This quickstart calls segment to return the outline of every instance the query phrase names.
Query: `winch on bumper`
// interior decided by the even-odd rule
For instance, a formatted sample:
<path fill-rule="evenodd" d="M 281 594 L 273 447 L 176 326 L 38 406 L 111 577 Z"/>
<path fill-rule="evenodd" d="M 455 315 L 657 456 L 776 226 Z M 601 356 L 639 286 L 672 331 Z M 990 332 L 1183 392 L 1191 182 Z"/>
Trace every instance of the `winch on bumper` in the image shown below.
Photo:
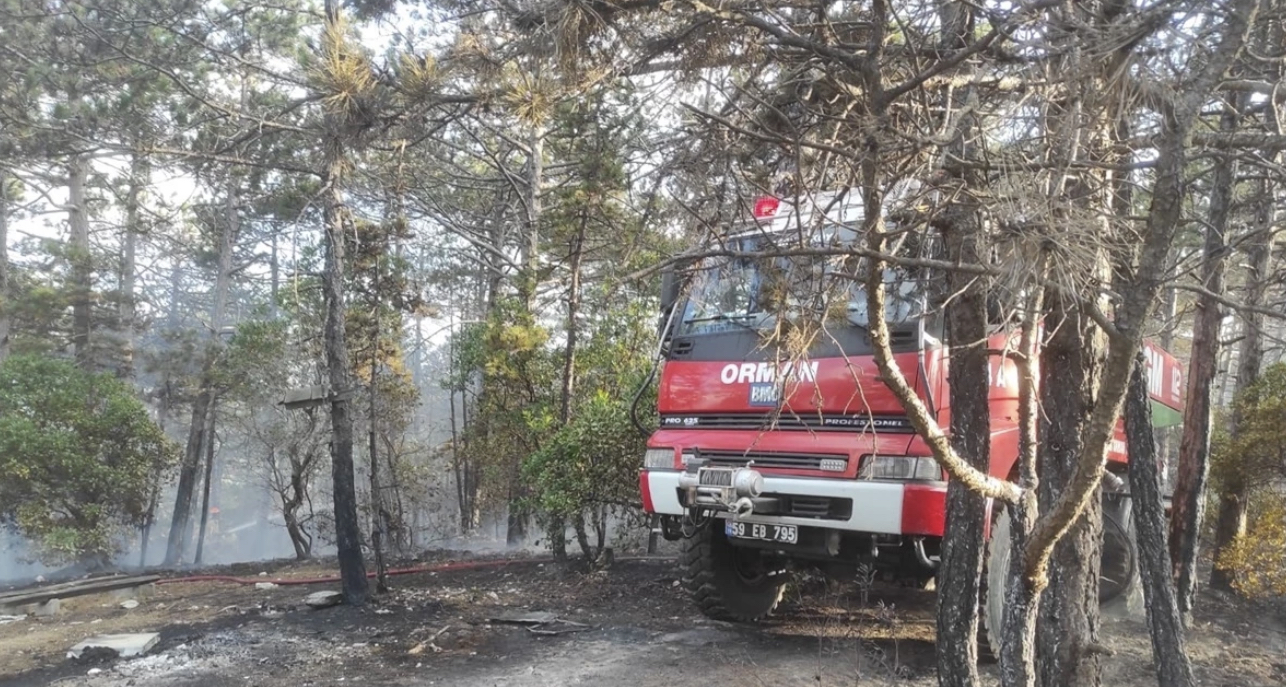
<path fill-rule="evenodd" d="M 678 485 L 683 494 L 683 505 L 687 508 L 707 508 L 718 511 L 731 513 L 737 517 L 745 517 L 757 513 L 777 512 L 778 499 L 762 497 L 764 489 L 764 478 L 759 472 L 750 468 L 710 467 L 694 463 L 678 476 Z"/>

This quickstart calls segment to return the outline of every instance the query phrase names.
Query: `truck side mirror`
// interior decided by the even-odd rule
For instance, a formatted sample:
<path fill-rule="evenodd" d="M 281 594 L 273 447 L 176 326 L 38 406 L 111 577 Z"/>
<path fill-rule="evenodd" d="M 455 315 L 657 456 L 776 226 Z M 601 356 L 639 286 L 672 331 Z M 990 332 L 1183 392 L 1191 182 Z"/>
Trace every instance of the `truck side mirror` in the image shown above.
<path fill-rule="evenodd" d="M 667 266 L 662 270 L 661 279 L 661 312 L 668 312 L 675 304 L 679 298 L 680 286 L 680 279 L 673 266 Z"/>

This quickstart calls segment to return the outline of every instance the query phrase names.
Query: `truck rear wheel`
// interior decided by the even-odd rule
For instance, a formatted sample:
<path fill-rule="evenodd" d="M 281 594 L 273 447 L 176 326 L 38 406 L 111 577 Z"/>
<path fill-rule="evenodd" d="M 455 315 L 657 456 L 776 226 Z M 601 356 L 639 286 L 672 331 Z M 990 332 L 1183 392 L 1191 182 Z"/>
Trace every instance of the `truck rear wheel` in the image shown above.
<path fill-rule="evenodd" d="M 787 578 L 784 564 L 765 551 L 733 546 L 724 534 L 722 521 L 717 520 L 681 541 L 681 560 L 684 586 L 693 597 L 704 615 L 714 619 L 753 622 L 770 615 L 780 601 Z"/>
<path fill-rule="evenodd" d="M 1103 505 L 1103 549 L 1100 574 L 1100 607 L 1105 608 L 1118 602 L 1123 603 L 1139 589 L 1136 548 L 1129 499 L 1108 498 L 1105 494 Z M 1004 606 L 1004 589 L 1012 553 L 1010 535 L 1011 520 L 1007 508 L 998 505 L 1000 512 L 992 526 L 984 572 L 984 589 L 980 633 L 980 656 L 993 659 L 999 658 Z"/>

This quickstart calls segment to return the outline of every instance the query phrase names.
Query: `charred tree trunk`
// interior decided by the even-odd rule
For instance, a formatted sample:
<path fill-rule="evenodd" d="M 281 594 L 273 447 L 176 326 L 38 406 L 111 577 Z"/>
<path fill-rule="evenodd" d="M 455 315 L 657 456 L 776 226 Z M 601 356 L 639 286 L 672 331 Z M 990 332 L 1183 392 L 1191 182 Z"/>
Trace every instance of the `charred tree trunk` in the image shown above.
<path fill-rule="evenodd" d="M 946 502 L 946 524 L 937 577 L 936 650 L 939 684 L 943 687 L 971 687 L 978 682 L 977 659 L 980 625 L 979 601 L 984 593 L 982 584 L 986 542 L 987 499 L 957 479 L 949 481 Z M 990 416 L 987 404 L 990 354 L 987 349 L 989 282 L 956 272 L 946 272 L 948 293 L 958 294 L 946 311 L 947 337 L 951 346 L 949 404 L 952 409 L 950 433 L 952 448 L 975 469 L 988 474 L 990 467 Z M 940 228 L 947 259 L 968 264 L 981 264 L 988 254 L 987 238 L 977 209 L 966 190 Z M 942 31 L 940 43 L 945 50 L 964 50 L 972 38 L 973 11 L 966 3 L 948 2 L 938 5 Z M 966 114 L 960 121 L 953 122 L 957 132 L 952 147 L 957 155 L 969 158 L 976 121 Z M 954 94 L 947 95 L 947 111 L 968 111 L 960 103 L 968 97 Z M 960 177 L 954 181 L 966 187 L 970 180 Z"/>
<path fill-rule="evenodd" d="M 1235 162 L 1228 154 L 1217 158 L 1204 239 L 1201 267 L 1202 286 L 1210 293 L 1199 296 L 1194 326 L 1186 402 L 1169 530 L 1169 547 L 1178 596 L 1178 606 L 1185 619 L 1189 617 L 1196 601 L 1197 561 L 1201 523 L 1204 513 L 1213 412 L 1212 393 L 1220 347 L 1219 341 L 1223 312 L 1217 297 L 1223 296 L 1227 229 L 1235 177 Z M 1237 127 L 1237 111 L 1226 110 L 1221 118 L 1220 130 L 1227 132 Z"/>
<path fill-rule="evenodd" d="M 324 155 L 323 183 L 324 203 L 323 267 L 322 284 L 325 305 L 324 346 L 330 393 L 332 484 L 337 551 L 345 601 L 351 605 L 360 606 L 367 600 L 369 589 L 363 552 L 355 482 L 354 445 L 354 425 L 352 403 L 353 388 L 346 330 L 345 265 L 345 211 L 342 188 L 346 151 L 347 124 L 343 114 L 331 112 L 325 117 L 323 137 Z M 325 0 L 325 52 L 336 55 L 342 51 L 343 31 L 340 19 L 338 0 Z"/>
<path fill-rule="evenodd" d="M 235 182 L 229 182 L 224 220 L 221 224 L 218 245 L 217 271 L 215 281 L 211 317 L 211 339 L 206 350 L 197 398 L 194 402 L 188 438 L 180 471 L 164 564 L 168 566 L 178 565 L 183 559 L 191 532 L 191 515 L 202 457 L 203 448 L 208 440 L 207 428 L 213 426 L 212 412 L 216 394 L 215 373 L 222 346 L 220 335 L 225 324 L 227 304 L 232 279 L 233 253 L 240 227 L 239 194 Z"/>
<path fill-rule="evenodd" d="M 200 566 L 203 561 L 204 547 L 207 531 L 213 482 L 215 477 L 214 464 L 216 454 L 215 449 L 215 434 L 214 430 L 217 414 L 217 396 L 211 403 L 207 416 L 207 423 L 205 429 L 205 458 L 201 513 L 199 523 L 197 545 L 193 562 L 195 566 Z"/>
<path fill-rule="evenodd" d="M 167 543 L 167 550 L 163 565 L 174 566 L 181 564 L 185 552 L 191 528 L 190 520 L 194 496 L 200 469 L 202 452 L 205 443 L 207 416 L 212 403 L 213 391 L 208 388 L 198 394 L 193 404 L 192 417 L 184 453 L 179 472 L 179 479 Z"/>
<path fill-rule="evenodd" d="M 68 172 L 68 221 L 70 233 L 69 256 L 71 265 L 72 343 L 75 359 L 82 368 L 91 370 L 95 367 L 90 348 L 90 332 L 92 324 L 92 258 L 90 242 L 89 211 L 86 191 L 90 169 L 89 158 L 79 154 L 70 161 Z"/>
<path fill-rule="evenodd" d="M 949 481 L 946 502 L 946 522 L 938 578 L 936 625 L 939 639 L 936 655 L 940 685 L 965 687 L 977 684 L 977 645 L 982 572 L 985 550 L 984 525 L 987 512 L 987 499 L 958 480 Z M 963 273 L 947 272 L 948 291 L 959 294 L 948 311 L 948 339 L 952 343 L 950 369 L 951 442 L 956 452 L 982 473 L 990 471 L 990 415 L 988 403 L 989 356 L 986 343 L 988 327 L 987 308 L 988 290 L 984 282 Z M 973 208 L 962 207 L 954 221 L 943 229 L 947 259 L 975 265 L 987 255 L 984 233 Z"/>
<path fill-rule="evenodd" d="M 330 445 L 337 548 L 345 598 L 350 605 L 364 605 L 368 592 L 366 571 L 361 544 L 361 531 L 357 505 L 354 457 L 354 422 L 352 412 L 352 385 L 346 334 L 344 284 L 343 202 L 340 188 L 342 164 L 342 143 L 333 139 L 328 141 L 326 183 L 323 288 L 326 306 L 324 333 L 324 347 L 331 393 L 330 409 L 332 436 Z"/>
<path fill-rule="evenodd" d="M 1136 359 L 1125 404 L 1125 432 L 1129 459 L 1128 475 L 1144 597 L 1158 679 L 1160 687 L 1190 687 L 1195 684 L 1190 661 L 1186 652 L 1184 629 L 1173 586 L 1167 550 L 1164 507 L 1161 494 L 1158 461 L 1145 368 L 1145 357 L 1140 353 Z"/>
<path fill-rule="evenodd" d="M 1038 382 L 1039 319 L 1043 309 L 1044 295 L 1040 289 L 1035 289 L 1025 301 L 1017 362 L 1019 373 L 1019 449 L 1016 478 L 1023 491 L 1023 498 L 1008 506 L 1010 552 L 1024 552 L 1038 516 L 1037 492 L 1039 485 L 1037 470 L 1038 445 Z M 988 590 L 988 593 L 1004 594 L 1003 624 L 1000 659 L 1001 681 L 1003 687 L 1034 687 L 1036 678 L 1035 659 L 1035 632 L 1040 600 L 1047 580 L 1043 578 L 1035 579 L 1028 575 L 1025 556 L 1011 554 L 1006 575 L 1007 585 L 1005 589 Z M 1045 257 L 1041 256 L 1042 264 L 1037 275 L 1044 278 Z M 1001 533 L 993 532 L 992 537 L 1000 537 Z"/>
<path fill-rule="evenodd" d="M 1101 664 L 1097 646 L 1100 620 L 1098 599 L 1102 505 L 1096 488 L 1086 509 L 1054 547 L 1048 570 L 1048 587 L 1041 596 L 1036 639 L 1036 664 L 1042 687 L 1097 687 L 1101 680 Z M 1042 440 L 1039 453 L 1041 473 L 1038 495 L 1043 517 L 1071 484 L 1084 451 L 1083 441 L 1096 399 L 1104 349 L 1102 336 L 1076 303 L 1053 295 L 1051 313 L 1046 319 L 1046 328 L 1052 332 L 1040 358 L 1042 419 L 1040 430 Z"/>

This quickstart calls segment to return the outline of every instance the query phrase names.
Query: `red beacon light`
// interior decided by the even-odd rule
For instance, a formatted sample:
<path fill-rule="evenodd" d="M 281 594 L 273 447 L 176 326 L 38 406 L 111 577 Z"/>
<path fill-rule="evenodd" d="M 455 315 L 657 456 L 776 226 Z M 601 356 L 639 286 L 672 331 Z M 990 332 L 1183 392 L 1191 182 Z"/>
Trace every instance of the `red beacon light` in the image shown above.
<path fill-rule="evenodd" d="M 780 204 L 780 200 L 774 197 L 766 196 L 756 199 L 753 210 L 754 217 L 757 219 L 769 218 L 775 215 Z"/>

